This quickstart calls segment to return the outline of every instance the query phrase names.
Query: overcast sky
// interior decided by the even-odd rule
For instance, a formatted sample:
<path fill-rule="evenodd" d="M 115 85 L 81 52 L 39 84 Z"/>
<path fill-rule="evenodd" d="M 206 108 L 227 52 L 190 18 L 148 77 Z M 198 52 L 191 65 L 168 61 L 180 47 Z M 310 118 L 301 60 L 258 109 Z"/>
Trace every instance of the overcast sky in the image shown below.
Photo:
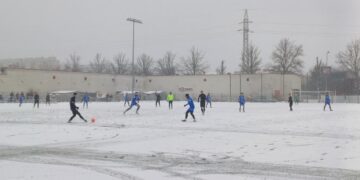
<path fill-rule="evenodd" d="M 194 46 L 205 52 L 205 59 L 210 65 L 213 73 L 221 60 L 225 60 L 230 72 L 237 70 L 240 62 L 242 43 L 242 34 L 238 30 L 244 14 L 244 9 L 248 9 L 249 17 L 253 22 L 250 26 L 251 30 L 250 39 L 261 51 L 260 55 L 264 64 L 269 63 L 274 46 L 283 38 L 289 38 L 304 47 L 304 58 L 306 70 L 310 68 L 314 63 L 316 55 L 325 59 L 326 52 L 330 50 L 329 62 L 334 64 L 336 52 L 345 48 L 346 44 L 355 39 L 360 37 L 360 0 L 354 0 L 193 0 L 0 0 L 0 58 L 12 58 L 48 56 L 55 56 L 64 62 L 70 53 L 75 52 L 82 57 L 82 63 L 86 64 L 91 61 L 97 52 L 102 53 L 106 58 L 111 60 L 116 53 L 123 52 L 131 59 L 132 37 L 132 25 L 126 21 L 127 16 L 141 19 L 145 24 L 136 25 L 136 41 L 135 50 L 136 56 L 145 53 L 151 56 L 156 60 L 163 56 L 165 52 L 170 50 L 177 55 L 177 60 L 188 55 L 189 49 Z"/>

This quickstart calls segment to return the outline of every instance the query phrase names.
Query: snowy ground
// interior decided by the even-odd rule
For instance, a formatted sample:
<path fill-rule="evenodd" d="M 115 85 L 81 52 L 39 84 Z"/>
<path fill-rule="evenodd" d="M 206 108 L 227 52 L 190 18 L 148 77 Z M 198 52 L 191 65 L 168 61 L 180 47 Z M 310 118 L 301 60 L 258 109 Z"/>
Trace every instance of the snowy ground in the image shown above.
<path fill-rule="evenodd" d="M 132 111 L 123 117 L 124 106 L 120 103 L 91 103 L 89 109 L 80 111 L 87 118 L 96 117 L 96 123 L 84 123 L 76 117 L 71 125 L 66 122 L 70 116 L 68 103 L 55 104 L 48 107 L 41 105 L 40 109 L 33 109 L 30 103 L 21 108 L 14 104 L 0 104 L 0 179 L 34 179 L 38 180 L 57 179 L 61 180 L 66 179 L 106 180 L 117 179 L 275 179 L 360 179 L 360 104 L 333 104 L 335 112 L 322 111 L 322 104 L 305 104 L 295 105 L 294 112 L 289 112 L 287 103 L 247 103 L 247 113 L 239 113 L 237 103 L 215 103 L 213 108 L 208 108 L 205 116 L 201 116 L 198 106 L 195 112 L 198 122 L 180 122 L 184 117 L 184 102 L 175 102 L 174 110 L 170 111 L 164 106 L 156 109 L 153 102 L 142 102 L 142 108 L 139 116 Z"/>

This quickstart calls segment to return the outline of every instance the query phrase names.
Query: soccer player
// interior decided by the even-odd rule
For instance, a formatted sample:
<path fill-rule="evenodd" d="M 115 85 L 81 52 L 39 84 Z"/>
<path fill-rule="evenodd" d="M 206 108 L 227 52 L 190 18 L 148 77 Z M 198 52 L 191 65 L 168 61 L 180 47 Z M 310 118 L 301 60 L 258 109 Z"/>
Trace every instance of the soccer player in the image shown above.
<path fill-rule="evenodd" d="M 326 106 L 328 105 L 331 112 L 332 111 L 333 111 L 331 107 L 331 101 L 328 91 L 325 96 L 325 104 L 323 110 L 325 111 Z"/>
<path fill-rule="evenodd" d="M 140 101 L 140 97 L 137 92 L 136 92 L 131 101 L 131 103 L 130 107 L 126 109 L 123 113 L 125 115 L 128 110 L 129 112 L 130 108 L 131 110 L 133 106 L 137 106 L 136 113 L 136 114 L 140 114 L 138 112 L 140 108 L 139 101 Z"/>
<path fill-rule="evenodd" d="M 289 93 L 288 101 L 290 109 L 290 111 L 293 111 L 292 107 L 293 105 L 293 99 L 291 93 Z"/>
<path fill-rule="evenodd" d="M 238 100 L 240 105 L 239 108 L 240 113 L 241 111 L 241 106 L 243 108 L 243 112 L 245 112 L 245 100 L 246 102 L 244 94 L 241 92 Z"/>
<path fill-rule="evenodd" d="M 19 96 L 19 107 L 21 107 L 25 99 L 25 97 L 23 93 Z"/>
<path fill-rule="evenodd" d="M 124 106 L 126 106 L 126 103 L 129 107 L 130 105 L 130 99 L 128 93 L 125 93 L 124 98 Z"/>
<path fill-rule="evenodd" d="M 160 108 L 160 103 L 161 97 L 160 93 L 156 92 L 155 94 L 156 98 L 156 108 L 158 104 Z"/>
<path fill-rule="evenodd" d="M 209 104 L 211 109 L 212 107 L 212 99 L 210 95 L 210 93 L 208 93 L 206 97 L 206 108 L 207 108 Z"/>
<path fill-rule="evenodd" d="M 194 114 L 193 114 L 195 107 L 193 100 L 189 95 L 190 94 L 186 94 L 185 96 L 187 100 L 187 104 L 184 105 L 184 107 L 189 106 L 189 107 L 186 112 L 185 115 L 185 119 L 181 121 L 186 122 L 187 120 L 188 114 L 190 113 L 193 118 L 193 121 L 196 122 L 196 120 Z"/>
<path fill-rule="evenodd" d="M 202 89 L 198 98 L 198 102 L 200 102 L 200 104 L 202 115 L 206 114 L 205 113 L 205 106 L 206 96 L 203 92 Z"/>
<path fill-rule="evenodd" d="M 167 100 L 169 105 L 169 109 L 173 109 L 173 106 L 174 96 L 171 91 L 167 96 Z"/>
<path fill-rule="evenodd" d="M 50 107 L 50 94 L 48 93 L 45 98 L 46 100 L 46 105 L 49 105 Z"/>
<path fill-rule="evenodd" d="M 88 110 L 88 105 L 90 98 L 88 94 L 86 92 L 83 96 L 82 100 L 83 104 L 83 108 L 85 108 L 85 106 Z"/>
<path fill-rule="evenodd" d="M 68 123 L 72 123 L 71 122 L 76 115 L 77 115 L 85 122 L 87 122 L 87 120 L 83 118 L 83 116 L 79 113 L 78 109 L 80 108 L 75 105 L 76 99 L 76 97 L 77 93 L 75 93 L 77 92 L 73 93 L 73 95 L 70 100 L 70 110 L 71 110 L 73 115 L 68 121 Z"/>
<path fill-rule="evenodd" d="M 37 92 L 34 97 L 34 109 L 37 104 L 37 108 L 39 108 L 39 96 Z"/>

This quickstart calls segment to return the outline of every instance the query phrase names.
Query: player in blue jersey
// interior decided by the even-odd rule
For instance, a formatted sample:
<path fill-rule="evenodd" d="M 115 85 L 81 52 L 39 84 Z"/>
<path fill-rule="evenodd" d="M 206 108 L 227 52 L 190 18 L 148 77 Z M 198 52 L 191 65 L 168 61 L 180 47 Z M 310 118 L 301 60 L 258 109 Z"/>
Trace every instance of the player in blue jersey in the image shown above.
<path fill-rule="evenodd" d="M 323 110 L 325 111 L 326 106 L 328 105 L 331 112 L 332 111 L 333 111 L 331 107 L 331 101 L 328 91 L 325 96 L 325 104 Z"/>
<path fill-rule="evenodd" d="M 187 120 L 188 114 L 190 113 L 193 118 L 193 121 L 196 122 L 196 120 L 194 114 L 193 114 L 195 107 L 193 100 L 189 95 L 190 94 L 186 94 L 185 96 L 187 100 L 187 104 L 184 105 L 184 107 L 189 106 L 187 110 L 185 115 L 185 119 L 181 121 L 186 122 Z"/>
<path fill-rule="evenodd" d="M 130 108 L 131 110 L 133 106 L 136 106 L 137 107 L 136 112 L 136 114 L 140 114 L 138 112 L 140 108 L 139 101 L 140 101 L 140 97 L 137 92 L 136 92 L 131 101 L 131 103 L 130 107 L 126 109 L 123 113 L 125 115 L 128 110 L 129 112 Z"/>
<path fill-rule="evenodd" d="M 243 108 L 243 112 L 245 112 L 245 102 L 246 102 L 244 94 L 241 92 L 238 100 L 240 105 L 239 108 L 240 113 L 241 111 L 241 106 Z"/>

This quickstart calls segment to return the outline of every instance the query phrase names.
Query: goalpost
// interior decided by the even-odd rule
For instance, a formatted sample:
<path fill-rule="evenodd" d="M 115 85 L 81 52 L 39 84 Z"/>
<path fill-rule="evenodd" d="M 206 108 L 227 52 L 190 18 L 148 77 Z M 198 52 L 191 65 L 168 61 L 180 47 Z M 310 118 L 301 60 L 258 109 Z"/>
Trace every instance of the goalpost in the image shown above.
<path fill-rule="evenodd" d="M 331 103 L 335 103 L 336 101 L 336 91 L 306 91 L 298 90 L 294 90 L 292 91 L 293 99 L 300 101 L 298 102 L 315 103 L 323 103 L 325 100 L 325 96 L 328 92 L 331 100 Z"/>

